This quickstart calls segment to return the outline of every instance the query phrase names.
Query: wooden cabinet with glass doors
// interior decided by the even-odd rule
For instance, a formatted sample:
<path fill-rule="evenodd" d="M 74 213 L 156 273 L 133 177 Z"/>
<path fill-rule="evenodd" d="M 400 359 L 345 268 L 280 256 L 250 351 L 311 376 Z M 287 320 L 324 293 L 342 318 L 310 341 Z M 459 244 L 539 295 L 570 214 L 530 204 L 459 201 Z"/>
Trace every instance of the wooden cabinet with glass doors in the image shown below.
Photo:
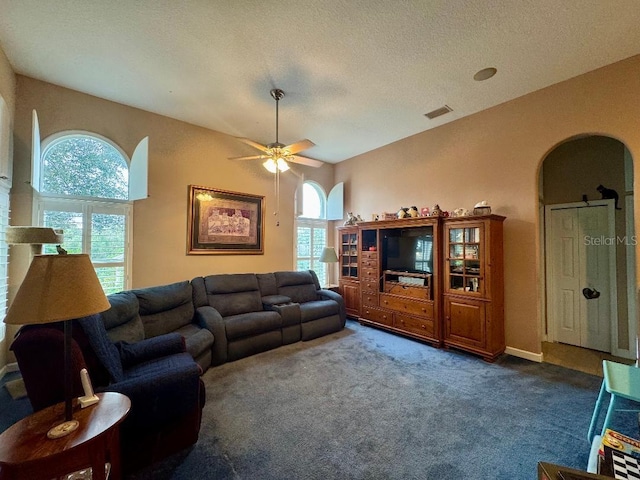
<path fill-rule="evenodd" d="M 339 247 L 339 288 L 345 302 L 345 306 L 347 315 L 355 317 L 359 316 L 360 312 L 359 262 L 359 235 L 357 226 L 350 226 L 348 227 L 338 227 Z"/>
<path fill-rule="evenodd" d="M 483 356 L 485 360 L 492 361 L 505 351 L 504 322 L 503 222 L 505 218 L 497 215 L 445 218 L 443 231 L 444 241 L 444 276 L 443 280 L 444 326 L 444 342 L 445 346 L 463 349 Z"/>

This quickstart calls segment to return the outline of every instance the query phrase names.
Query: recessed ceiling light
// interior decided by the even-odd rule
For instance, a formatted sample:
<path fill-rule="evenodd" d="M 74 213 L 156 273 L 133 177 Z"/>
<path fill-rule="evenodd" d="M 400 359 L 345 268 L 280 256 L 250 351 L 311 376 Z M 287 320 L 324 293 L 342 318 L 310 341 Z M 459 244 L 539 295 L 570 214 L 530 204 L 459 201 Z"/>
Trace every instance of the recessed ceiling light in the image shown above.
<path fill-rule="evenodd" d="M 483 81 L 488 79 L 492 77 L 497 73 L 497 69 L 493 67 L 489 67 L 483 69 L 479 71 L 473 76 L 474 80 L 479 81 Z"/>

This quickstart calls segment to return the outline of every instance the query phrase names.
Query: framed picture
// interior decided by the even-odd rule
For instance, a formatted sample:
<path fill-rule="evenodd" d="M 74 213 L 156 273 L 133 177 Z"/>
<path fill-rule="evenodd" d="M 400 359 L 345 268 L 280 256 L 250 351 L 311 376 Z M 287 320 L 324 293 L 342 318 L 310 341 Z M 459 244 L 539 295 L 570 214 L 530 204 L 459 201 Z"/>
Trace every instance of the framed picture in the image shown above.
<path fill-rule="evenodd" d="M 189 185 L 188 237 L 188 254 L 264 254 L 264 227 L 263 222 L 264 196 L 240 193 L 199 186 Z"/>

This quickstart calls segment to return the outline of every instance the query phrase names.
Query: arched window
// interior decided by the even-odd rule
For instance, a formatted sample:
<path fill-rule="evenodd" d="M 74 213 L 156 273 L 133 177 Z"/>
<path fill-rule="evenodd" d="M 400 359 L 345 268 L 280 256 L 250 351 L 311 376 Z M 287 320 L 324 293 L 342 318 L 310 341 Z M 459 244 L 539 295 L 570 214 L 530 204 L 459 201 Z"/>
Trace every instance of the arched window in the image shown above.
<path fill-rule="evenodd" d="M 128 164 L 124 154 L 121 150 L 104 138 L 93 135 L 79 133 L 62 135 L 48 140 L 42 151 L 42 185 L 39 192 L 56 195 L 128 200 Z"/>
<path fill-rule="evenodd" d="M 324 191 L 320 185 L 311 181 L 306 181 L 302 186 L 302 215 L 297 218 L 295 245 L 296 256 L 295 260 L 296 270 L 315 270 L 322 287 L 326 286 L 329 281 L 327 264 L 318 261 L 327 242 L 326 196 Z"/>
<path fill-rule="evenodd" d="M 42 144 L 41 171 L 36 213 L 38 224 L 54 228 L 61 228 L 64 232 L 64 248 L 70 253 L 89 253 L 105 293 L 113 293 L 128 288 L 129 268 L 130 203 L 128 202 L 129 162 L 123 151 L 110 140 L 90 132 L 67 132 L 49 137 Z M 56 253 L 55 246 L 46 245 L 44 253 Z"/>

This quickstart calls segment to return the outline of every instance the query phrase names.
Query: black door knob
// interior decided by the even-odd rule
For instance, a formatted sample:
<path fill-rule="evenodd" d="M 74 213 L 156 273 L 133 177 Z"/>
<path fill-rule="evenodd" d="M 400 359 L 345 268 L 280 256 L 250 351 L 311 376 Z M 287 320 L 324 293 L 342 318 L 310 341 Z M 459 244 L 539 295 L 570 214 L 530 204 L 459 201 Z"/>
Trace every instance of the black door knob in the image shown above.
<path fill-rule="evenodd" d="M 601 293 L 595 289 L 587 288 L 583 288 L 582 292 L 584 297 L 588 300 L 592 299 L 596 299 L 600 297 Z"/>

